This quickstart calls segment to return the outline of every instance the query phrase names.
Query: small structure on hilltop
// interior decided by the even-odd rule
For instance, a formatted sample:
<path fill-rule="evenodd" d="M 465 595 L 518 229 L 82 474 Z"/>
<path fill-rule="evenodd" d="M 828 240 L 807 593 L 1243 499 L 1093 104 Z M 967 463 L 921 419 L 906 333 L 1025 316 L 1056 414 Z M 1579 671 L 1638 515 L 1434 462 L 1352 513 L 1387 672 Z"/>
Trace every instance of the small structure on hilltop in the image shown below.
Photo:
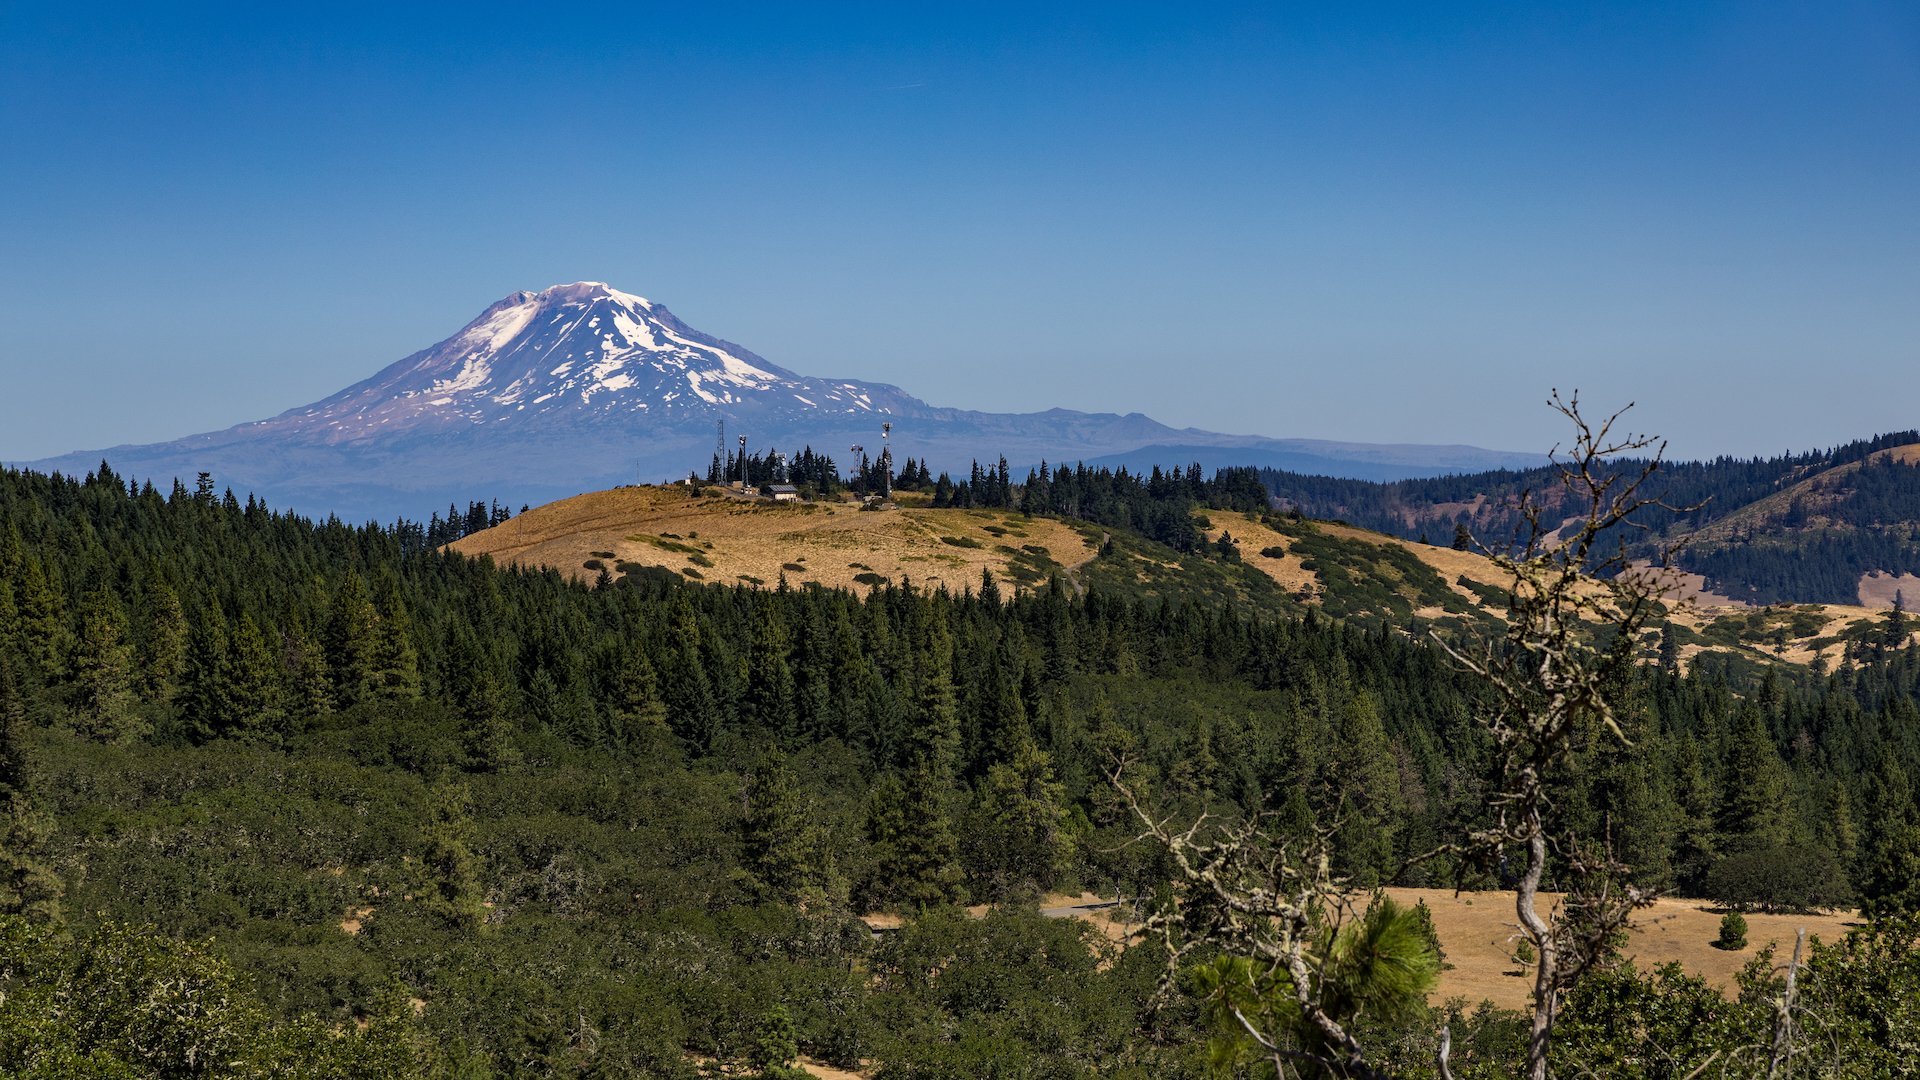
<path fill-rule="evenodd" d="M 773 484 L 768 487 L 769 497 L 776 502 L 800 502 L 801 496 L 797 487 L 791 484 Z"/>

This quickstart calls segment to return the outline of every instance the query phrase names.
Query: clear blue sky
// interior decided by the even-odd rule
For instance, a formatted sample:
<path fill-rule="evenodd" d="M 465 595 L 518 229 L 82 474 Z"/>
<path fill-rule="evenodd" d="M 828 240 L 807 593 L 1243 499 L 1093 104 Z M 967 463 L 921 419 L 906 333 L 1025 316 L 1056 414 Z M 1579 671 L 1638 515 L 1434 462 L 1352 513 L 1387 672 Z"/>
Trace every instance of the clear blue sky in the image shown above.
<path fill-rule="evenodd" d="M 1640 419 L 1688 456 L 1796 450 L 1920 423 L 1920 8 L 1912 3 L 1264 6 L 1243 10 L 1104 3 L 1049 13 L 1023 6 L 605 5 L 76 5 L 0 3 L 0 458 L 17 459 L 223 427 L 314 400 L 444 336 L 508 291 L 592 278 L 665 302 L 689 322 L 803 372 L 890 380 L 935 403 L 995 410 L 1139 410 L 1176 425 L 1277 435 L 1542 448 L 1561 433 L 1539 402 L 1551 386 L 1580 386 L 1597 405 L 1640 400 Z"/>

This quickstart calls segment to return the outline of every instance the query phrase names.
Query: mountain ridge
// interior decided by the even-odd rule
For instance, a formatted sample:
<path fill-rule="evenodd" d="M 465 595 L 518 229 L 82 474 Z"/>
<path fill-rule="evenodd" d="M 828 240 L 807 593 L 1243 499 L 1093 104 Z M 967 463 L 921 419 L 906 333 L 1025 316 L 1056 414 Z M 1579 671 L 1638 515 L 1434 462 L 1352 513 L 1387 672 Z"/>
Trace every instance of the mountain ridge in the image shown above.
<path fill-rule="evenodd" d="M 1154 447 L 1211 448 L 1223 462 L 1256 451 L 1319 453 L 1315 464 L 1374 478 L 1534 462 L 1538 456 L 1466 448 L 1306 442 L 1169 427 L 1142 413 L 1089 413 L 1060 408 L 1028 413 L 998 413 L 934 406 L 891 384 L 798 374 L 734 343 L 689 326 L 661 303 L 596 282 L 582 281 L 504 295 L 450 337 L 408 355 L 331 395 L 265 419 L 158 443 L 128 444 L 17 463 L 36 469 L 80 474 L 107 460 L 120 473 L 163 483 L 209 471 L 217 482 L 307 514 L 390 519 L 478 496 L 530 504 L 620 483 L 655 481 L 706 469 L 722 419 L 732 439 L 746 433 L 753 448 L 840 454 L 853 445 L 877 446 L 882 422 L 893 423 L 896 458 L 917 457 L 937 470 L 963 472 L 973 458 L 1066 462 Z"/>

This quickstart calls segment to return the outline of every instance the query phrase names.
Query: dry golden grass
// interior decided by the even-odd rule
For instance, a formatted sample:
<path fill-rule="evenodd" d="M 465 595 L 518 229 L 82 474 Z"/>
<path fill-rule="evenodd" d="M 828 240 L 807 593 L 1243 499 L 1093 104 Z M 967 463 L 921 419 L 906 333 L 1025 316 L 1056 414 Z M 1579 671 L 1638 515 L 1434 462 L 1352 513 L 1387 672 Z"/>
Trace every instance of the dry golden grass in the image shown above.
<path fill-rule="evenodd" d="M 1522 1009 L 1528 1006 L 1531 982 L 1525 977 L 1509 974 L 1521 968 L 1511 960 L 1518 926 L 1511 892 L 1455 893 L 1446 890 L 1389 888 L 1387 894 L 1404 905 L 1424 901 L 1430 909 L 1450 969 L 1443 972 L 1432 1000 L 1436 1002 L 1459 996 L 1475 1002 L 1485 999 L 1505 1008 Z M 1802 916 L 1747 914 L 1749 947 L 1731 952 L 1715 948 L 1721 913 L 1709 909 L 1705 901 L 1664 898 L 1637 915 L 1626 951 L 1643 971 L 1671 961 L 1724 990 L 1732 988 L 1734 974 L 1770 941 L 1790 952 L 1798 928 L 1827 941 L 1838 941 L 1856 918 L 1851 912 Z"/>
<path fill-rule="evenodd" d="M 1529 1006 L 1531 981 L 1512 957 L 1518 926 L 1511 892 L 1455 893 L 1444 889 L 1388 888 L 1385 893 L 1401 904 L 1427 903 L 1449 967 L 1442 973 L 1430 1000 L 1436 1003 L 1458 997 L 1475 1004 L 1485 999 L 1502 1008 L 1524 1010 Z M 1736 973 L 1764 946 L 1774 943 L 1782 956 L 1791 949 L 1796 933 L 1801 929 L 1828 942 L 1836 942 L 1858 923 L 1854 912 L 1839 912 L 1808 915 L 1747 914 L 1748 947 L 1730 952 L 1715 947 L 1722 913 L 1701 900 L 1662 898 L 1636 915 L 1626 952 L 1643 971 L 1672 961 L 1724 991 L 1732 991 Z M 1113 908 L 1078 911 L 1070 915 L 1087 922 L 1118 945 L 1139 944 L 1140 925 L 1130 922 L 1132 909 L 1125 905 Z M 1102 901 L 1091 893 L 1078 896 L 1048 895 L 1040 904 L 1054 910 Z M 895 914 L 870 914 L 862 919 L 875 929 L 897 929 L 904 920 Z M 979 904 L 967 910 L 981 918 L 989 908 Z M 1551 904 L 1556 897 L 1543 893 L 1542 904 Z"/>
<path fill-rule="evenodd" d="M 863 589 L 857 575 L 871 574 L 928 587 L 978 588 L 984 570 L 1010 584 L 1008 548 L 1037 547 L 1065 567 L 1084 563 L 1095 551 L 1084 536 L 1059 521 L 995 511 L 926 508 L 906 501 L 898 510 L 867 512 L 850 503 L 779 504 L 719 494 L 696 498 L 674 487 L 626 487 L 576 496 L 535 509 L 451 545 L 466 555 L 489 555 L 498 563 L 552 567 L 577 578 L 592 579 L 598 572 L 584 565 L 600 551 L 613 554 L 599 559 L 611 570 L 617 561 L 696 573 L 699 580 L 724 584 L 746 582 L 771 587 L 784 575 L 793 586 L 809 582 L 836 588 Z"/>
<path fill-rule="evenodd" d="M 585 564 L 596 558 L 611 570 L 617 562 L 657 566 L 711 583 L 775 585 L 784 573 L 790 583 L 860 590 L 864 573 L 929 587 L 977 588 L 985 569 L 1008 589 L 1013 550 L 1030 545 L 1071 570 L 1094 555 L 1095 543 L 1059 520 L 986 510 L 930 509 L 924 497 L 904 493 L 898 510 L 864 513 L 853 502 L 785 504 L 718 494 L 693 499 L 680 487 L 625 487 L 578 496 L 543 506 L 451 545 L 467 555 L 490 555 L 497 563 L 545 566 L 588 581 L 598 573 Z M 1266 574 L 1290 595 L 1311 602 L 1323 589 L 1320 576 L 1304 567 L 1287 537 L 1249 515 L 1212 511 L 1209 541 L 1230 530 L 1246 563 Z M 1492 561 L 1478 553 L 1422 544 L 1322 521 L 1316 527 L 1331 538 L 1404 548 L 1436 571 L 1451 591 L 1497 616 L 1501 612 L 1461 585 L 1459 578 L 1503 590 L 1509 579 Z M 1785 646 L 1742 644 L 1740 652 L 1790 663 L 1811 663 L 1814 637 L 1833 637 L 1860 620 L 1884 618 L 1870 607 L 1822 605 L 1822 627 L 1812 636 L 1787 639 Z M 1672 618 L 1695 631 L 1705 630 L 1715 619 L 1756 611 L 1746 606 L 1724 606 L 1691 575 L 1679 575 L 1668 598 L 1689 601 Z M 1828 663 L 1837 663 L 1842 645 L 1823 650 Z M 1896 578 L 1882 578 L 1889 606 Z M 1682 658 L 1690 662 L 1701 646 L 1688 645 Z M 1260 553 L 1271 547 L 1287 552 L 1275 558 Z M 1920 579 L 1899 579 L 1911 585 L 1920 597 Z"/>

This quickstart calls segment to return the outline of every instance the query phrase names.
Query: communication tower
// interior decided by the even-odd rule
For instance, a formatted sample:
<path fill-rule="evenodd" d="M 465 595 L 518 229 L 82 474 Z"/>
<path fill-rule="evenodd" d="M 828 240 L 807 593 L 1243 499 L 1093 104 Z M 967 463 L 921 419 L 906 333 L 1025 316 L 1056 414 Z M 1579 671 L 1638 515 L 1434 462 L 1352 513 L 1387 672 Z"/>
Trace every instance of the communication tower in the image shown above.
<path fill-rule="evenodd" d="M 882 495 L 884 500 L 890 501 L 892 496 L 893 466 L 890 440 L 891 422 L 883 422 L 883 450 L 879 462 L 882 472 Z"/>
<path fill-rule="evenodd" d="M 743 482 L 748 481 L 746 447 L 748 439 L 746 435 L 740 435 L 738 439 L 739 450 L 738 461 L 739 479 Z"/>

